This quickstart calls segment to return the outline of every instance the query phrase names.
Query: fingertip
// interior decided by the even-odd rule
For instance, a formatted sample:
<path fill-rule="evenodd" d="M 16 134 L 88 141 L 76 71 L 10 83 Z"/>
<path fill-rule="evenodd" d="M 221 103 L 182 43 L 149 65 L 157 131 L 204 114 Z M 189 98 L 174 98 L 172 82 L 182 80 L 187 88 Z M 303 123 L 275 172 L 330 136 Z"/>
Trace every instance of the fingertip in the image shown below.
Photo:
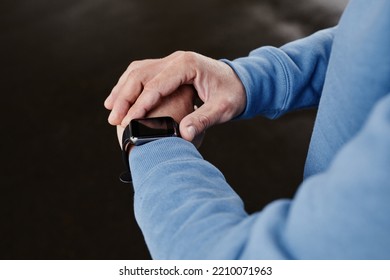
<path fill-rule="evenodd" d="M 112 110 L 113 106 L 113 104 L 112 104 L 110 96 L 109 97 L 108 96 L 104 102 L 104 107 L 109 110 Z"/>
<path fill-rule="evenodd" d="M 185 128 L 187 135 L 188 140 L 191 141 L 195 138 L 196 134 L 196 130 L 194 126 L 192 125 L 190 125 Z"/>
<path fill-rule="evenodd" d="M 108 118 L 108 122 L 112 125 L 119 125 L 118 118 L 117 119 L 117 114 L 113 111 L 112 111 L 109 116 Z"/>
<path fill-rule="evenodd" d="M 116 126 L 118 124 L 115 124 L 109 117 L 108 119 L 108 123 L 113 126 Z"/>
<path fill-rule="evenodd" d="M 180 133 L 182 138 L 190 142 L 195 138 L 196 134 L 196 129 L 193 124 L 189 123 L 186 123 L 182 121 L 180 124 Z"/>

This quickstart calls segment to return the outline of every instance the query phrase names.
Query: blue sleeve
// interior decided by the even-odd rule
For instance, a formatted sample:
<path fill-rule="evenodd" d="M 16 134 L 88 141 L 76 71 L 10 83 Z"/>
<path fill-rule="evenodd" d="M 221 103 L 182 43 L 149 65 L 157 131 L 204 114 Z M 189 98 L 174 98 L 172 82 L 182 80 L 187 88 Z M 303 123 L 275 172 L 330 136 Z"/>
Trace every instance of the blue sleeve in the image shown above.
<path fill-rule="evenodd" d="M 233 61 L 226 60 L 222 60 L 231 66 L 242 82 L 246 91 L 247 101 L 247 105 L 243 114 L 238 118 L 249 118 L 258 115 L 262 115 L 271 118 L 276 118 L 282 114 L 293 110 L 317 106 L 319 101 L 326 74 L 330 54 L 337 26 L 317 32 L 310 36 L 287 44 L 279 48 L 272 47 L 268 46 L 259 48 L 251 52 L 248 57 L 239 58 Z"/>
<path fill-rule="evenodd" d="M 133 149 L 130 157 L 135 189 L 135 215 L 153 258 L 160 259 L 287 259 L 291 258 L 304 259 L 390 259 L 390 203 L 390 94 L 375 108 L 366 124 L 356 137 L 344 146 L 326 171 L 311 177 L 302 184 L 293 200 L 277 200 L 255 214 L 249 215 L 244 211 L 243 202 L 227 183 L 221 173 L 214 167 L 203 159 L 192 145 L 179 138 L 172 138 L 156 141 Z"/>

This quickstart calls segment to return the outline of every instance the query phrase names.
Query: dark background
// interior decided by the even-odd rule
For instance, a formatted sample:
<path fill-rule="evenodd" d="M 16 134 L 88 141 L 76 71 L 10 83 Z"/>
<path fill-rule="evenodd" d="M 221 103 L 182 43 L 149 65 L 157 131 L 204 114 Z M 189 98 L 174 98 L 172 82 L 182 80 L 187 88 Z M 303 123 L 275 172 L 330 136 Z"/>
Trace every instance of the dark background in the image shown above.
<path fill-rule="evenodd" d="M 336 23 L 346 1 L 231 0 L 164 1 L 152 0 L 21 0 L 17 1 L 2 1 L 0 5 L 0 45 L 1 133 L 1 196 L 0 258 L 6 259 L 150 259 L 141 233 L 134 218 L 132 203 L 133 192 L 128 186 L 119 183 L 117 176 L 123 169 L 114 129 L 107 124 L 108 113 L 102 103 L 121 74 L 132 60 L 165 56 L 176 50 L 192 50 L 214 58 L 234 58 L 247 55 L 249 51 L 263 45 L 280 45 Z M 204 158 L 220 168 L 229 182 L 242 197 L 249 212 L 258 211 L 267 203 L 277 198 L 292 197 L 302 178 L 303 167 L 316 111 L 304 111 L 290 114 L 275 121 L 270 121 L 259 117 L 249 121 L 238 121 L 209 129 L 201 151 Z"/>

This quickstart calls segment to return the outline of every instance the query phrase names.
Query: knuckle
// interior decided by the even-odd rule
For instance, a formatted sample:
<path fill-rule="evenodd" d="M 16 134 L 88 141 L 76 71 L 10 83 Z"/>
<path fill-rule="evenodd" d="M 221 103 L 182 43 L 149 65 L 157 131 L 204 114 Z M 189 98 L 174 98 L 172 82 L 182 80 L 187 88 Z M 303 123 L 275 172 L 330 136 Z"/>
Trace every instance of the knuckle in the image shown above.
<path fill-rule="evenodd" d="M 183 52 L 181 56 L 182 59 L 184 63 L 188 64 L 189 65 L 195 64 L 197 61 L 197 55 L 193 52 Z"/>
<path fill-rule="evenodd" d="M 191 64 L 197 61 L 197 55 L 195 52 L 187 51 L 182 51 L 180 50 L 175 52 L 171 55 L 172 59 L 172 60 L 169 61 L 172 63 L 186 63 Z"/>
<path fill-rule="evenodd" d="M 138 77 L 143 72 L 142 69 L 144 65 L 144 61 L 141 61 L 137 60 L 132 62 L 131 62 L 126 71 L 127 72 L 129 77 Z"/>
<path fill-rule="evenodd" d="M 142 91 L 147 92 L 152 92 L 159 91 L 156 89 L 159 89 L 159 85 L 160 85 L 159 81 L 154 80 L 147 82 L 144 86 L 144 90 Z"/>
<path fill-rule="evenodd" d="M 143 73 L 139 68 L 135 68 L 130 70 L 128 75 L 128 79 L 138 81 L 142 81 L 143 79 Z"/>
<path fill-rule="evenodd" d="M 175 56 L 179 56 L 183 54 L 184 52 L 185 54 L 185 51 L 179 50 L 177 51 L 176 51 L 171 55 Z"/>
<path fill-rule="evenodd" d="M 136 61 L 132 61 L 129 65 L 127 69 L 130 71 L 134 69 L 136 69 L 140 67 L 142 63 L 142 61 L 138 60 L 134 60 Z"/>

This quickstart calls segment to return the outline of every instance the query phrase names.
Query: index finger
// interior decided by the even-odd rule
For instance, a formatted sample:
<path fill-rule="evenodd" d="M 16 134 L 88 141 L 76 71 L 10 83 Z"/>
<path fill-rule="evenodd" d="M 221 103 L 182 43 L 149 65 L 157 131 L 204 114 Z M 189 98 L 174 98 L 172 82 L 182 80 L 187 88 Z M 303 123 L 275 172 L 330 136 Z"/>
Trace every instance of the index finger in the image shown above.
<path fill-rule="evenodd" d="M 155 75 L 155 72 L 159 71 L 158 66 L 160 59 L 148 59 L 140 61 L 135 61 L 131 62 L 126 71 L 122 74 L 117 83 L 113 88 L 103 104 L 107 109 L 112 110 L 117 99 L 121 97 L 125 97 L 129 100 L 137 98 L 141 90 L 143 83 L 151 78 L 148 77 Z"/>
<path fill-rule="evenodd" d="M 129 109 L 128 113 L 122 122 L 122 125 L 129 123 L 131 119 L 140 118 L 144 117 L 150 111 L 161 101 L 161 99 L 171 94 L 182 85 L 187 84 L 192 84 L 196 76 L 196 71 L 193 63 L 189 62 L 184 53 L 182 57 L 178 57 L 170 62 L 163 70 L 147 83 L 146 83 L 142 92 L 131 108 Z"/>

